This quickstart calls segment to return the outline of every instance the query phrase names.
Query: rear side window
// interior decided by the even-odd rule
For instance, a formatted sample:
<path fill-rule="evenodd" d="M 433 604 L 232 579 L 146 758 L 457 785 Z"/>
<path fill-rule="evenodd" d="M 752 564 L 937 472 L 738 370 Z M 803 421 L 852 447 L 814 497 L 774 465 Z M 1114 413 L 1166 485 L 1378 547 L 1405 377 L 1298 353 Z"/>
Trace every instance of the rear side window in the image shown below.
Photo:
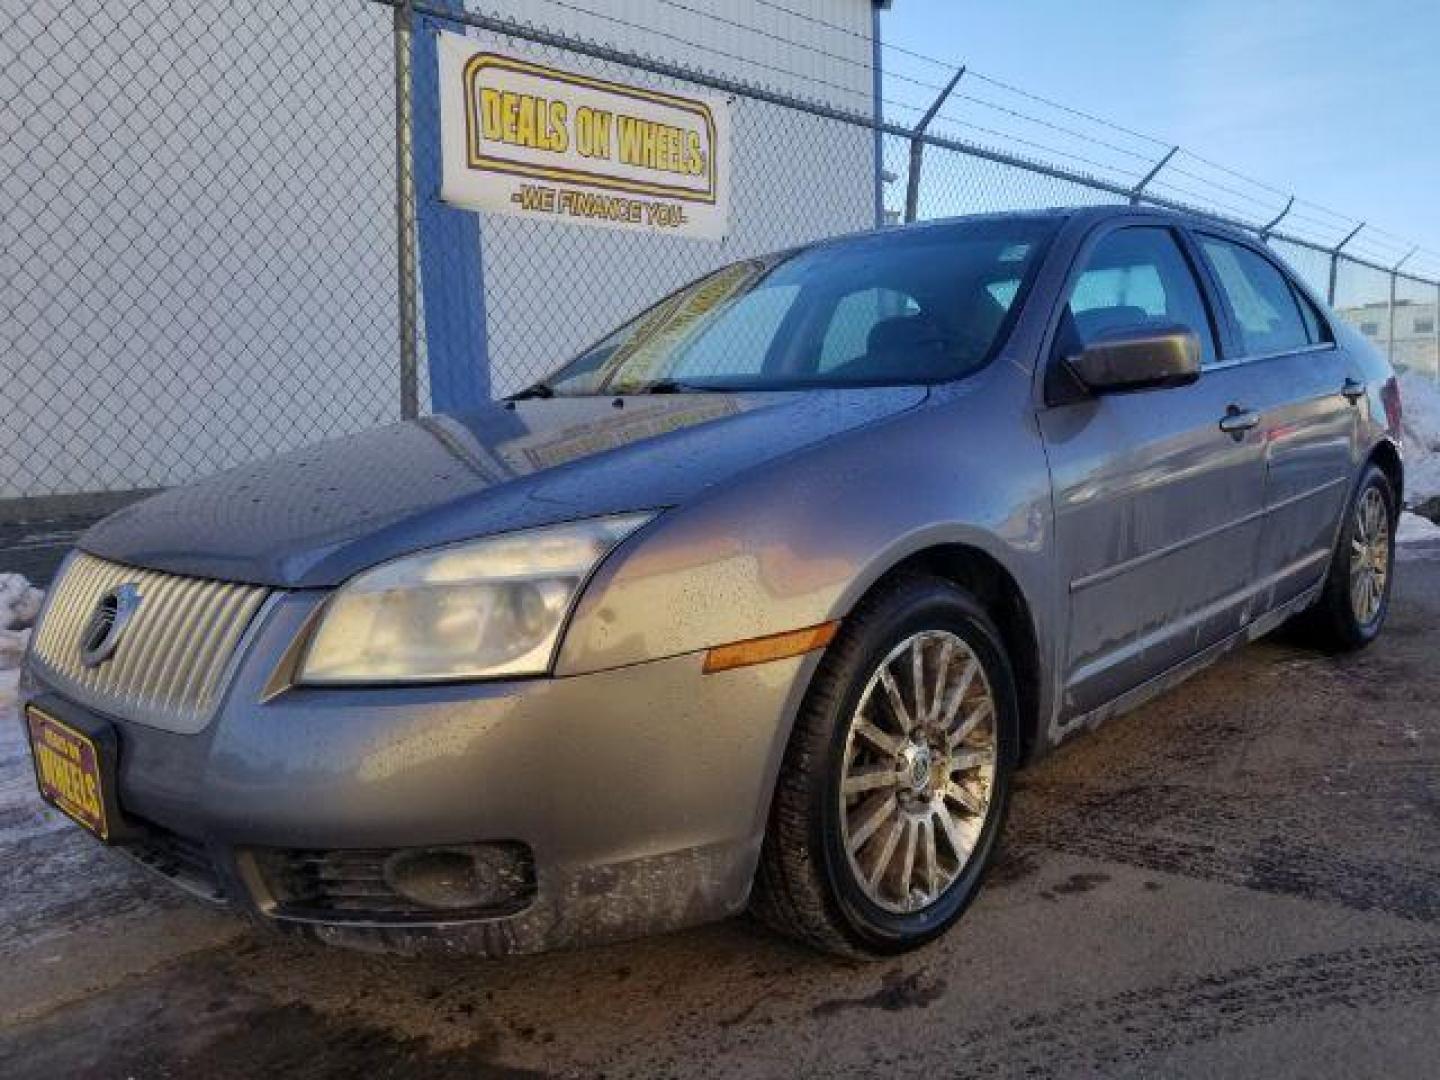
<path fill-rule="evenodd" d="M 1320 333 L 1318 318 L 1313 331 L 1308 329 L 1295 293 L 1280 271 L 1266 259 L 1245 247 L 1209 236 L 1202 236 L 1199 241 L 1220 285 L 1223 300 L 1240 334 L 1244 354 L 1252 356 L 1293 351 L 1312 344 L 1312 333 Z"/>
<path fill-rule="evenodd" d="M 1098 335 L 1109 330 L 1162 323 L 1186 325 L 1201 338 L 1203 363 L 1213 363 L 1216 356 L 1209 317 L 1191 268 L 1168 229 L 1151 227 L 1133 227 L 1118 230 L 1101 239 L 1091 252 L 1072 290 L 1066 314 L 1075 335 L 1085 345 Z"/>
<path fill-rule="evenodd" d="M 1292 284 L 1292 289 L 1300 309 L 1308 338 L 1311 344 L 1327 343 L 1333 340 L 1326 324 L 1313 302 Z"/>

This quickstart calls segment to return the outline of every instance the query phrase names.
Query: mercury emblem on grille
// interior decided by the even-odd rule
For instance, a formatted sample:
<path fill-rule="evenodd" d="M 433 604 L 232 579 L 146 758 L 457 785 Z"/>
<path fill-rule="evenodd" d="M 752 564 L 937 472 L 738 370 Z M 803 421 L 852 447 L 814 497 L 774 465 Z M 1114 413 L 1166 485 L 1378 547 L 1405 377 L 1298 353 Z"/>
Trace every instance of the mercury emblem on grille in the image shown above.
<path fill-rule="evenodd" d="M 98 602 L 81 636 L 80 647 L 82 662 L 89 668 L 96 668 L 115 654 L 126 626 L 133 617 L 143 599 L 136 585 L 128 582 L 108 591 Z"/>

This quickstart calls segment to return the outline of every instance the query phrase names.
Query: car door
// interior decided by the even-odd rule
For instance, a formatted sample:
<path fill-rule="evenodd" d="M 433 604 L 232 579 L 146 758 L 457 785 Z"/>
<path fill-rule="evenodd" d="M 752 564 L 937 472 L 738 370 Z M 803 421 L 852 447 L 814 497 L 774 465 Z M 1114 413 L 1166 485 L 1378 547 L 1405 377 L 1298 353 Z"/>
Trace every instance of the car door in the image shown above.
<path fill-rule="evenodd" d="M 1266 253 L 1246 243 L 1202 232 L 1195 236 L 1215 282 L 1224 320 L 1229 322 L 1234 363 L 1245 368 L 1250 402 L 1261 415 L 1266 464 L 1265 519 L 1260 542 L 1255 616 L 1300 595 L 1323 578 L 1353 474 L 1359 426 L 1356 400 L 1364 393 L 1318 307 Z"/>
<path fill-rule="evenodd" d="M 1189 250 L 1169 227 L 1130 224 L 1091 237 L 1077 259 L 1053 332 L 1047 385 L 1064 372 L 1064 361 L 1099 331 L 1133 324 L 1184 323 L 1201 338 L 1204 368 L 1198 380 L 1187 386 L 1098 396 L 1048 391 L 1040 422 L 1052 474 L 1056 550 L 1069 613 L 1064 660 L 1064 708 L 1072 716 L 1096 708 L 1239 630 L 1256 565 L 1264 495 L 1263 449 L 1245 378 L 1222 361 L 1213 316 Z"/>

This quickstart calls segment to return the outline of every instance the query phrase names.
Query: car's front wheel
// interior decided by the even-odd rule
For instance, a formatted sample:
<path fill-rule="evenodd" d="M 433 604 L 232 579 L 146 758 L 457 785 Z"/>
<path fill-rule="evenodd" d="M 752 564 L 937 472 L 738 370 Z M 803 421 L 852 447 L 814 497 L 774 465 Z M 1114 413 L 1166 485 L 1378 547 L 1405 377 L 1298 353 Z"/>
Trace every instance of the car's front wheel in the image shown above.
<path fill-rule="evenodd" d="M 1013 674 L 1000 634 L 983 608 L 967 592 L 942 579 L 911 575 L 860 603 L 824 656 L 797 720 L 779 778 L 756 885 L 755 912 L 772 926 L 830 951 L 853 956 L 886 955 L 918 946 L 947 930 L 974 897 L 1001 828 L 1007 804 L 1017 728 Z"/>

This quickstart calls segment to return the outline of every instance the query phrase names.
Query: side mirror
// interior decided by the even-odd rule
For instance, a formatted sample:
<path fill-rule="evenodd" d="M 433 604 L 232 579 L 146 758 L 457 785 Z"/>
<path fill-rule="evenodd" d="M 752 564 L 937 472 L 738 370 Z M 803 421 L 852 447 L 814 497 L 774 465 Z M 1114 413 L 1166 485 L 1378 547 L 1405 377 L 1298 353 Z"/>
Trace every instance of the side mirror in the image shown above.
<path fill-rule="evenodd" d="M 1066 364 L 1078 381 L 1092 393 L 1098 394 L 1181 386 L 1193 383 L 1200 375 L 1201 346 L 1198 336 L 1186 325 L 1158 323 L 1116 328 L 1100 332 L 1080 353 L 1066 358 Z"/>

